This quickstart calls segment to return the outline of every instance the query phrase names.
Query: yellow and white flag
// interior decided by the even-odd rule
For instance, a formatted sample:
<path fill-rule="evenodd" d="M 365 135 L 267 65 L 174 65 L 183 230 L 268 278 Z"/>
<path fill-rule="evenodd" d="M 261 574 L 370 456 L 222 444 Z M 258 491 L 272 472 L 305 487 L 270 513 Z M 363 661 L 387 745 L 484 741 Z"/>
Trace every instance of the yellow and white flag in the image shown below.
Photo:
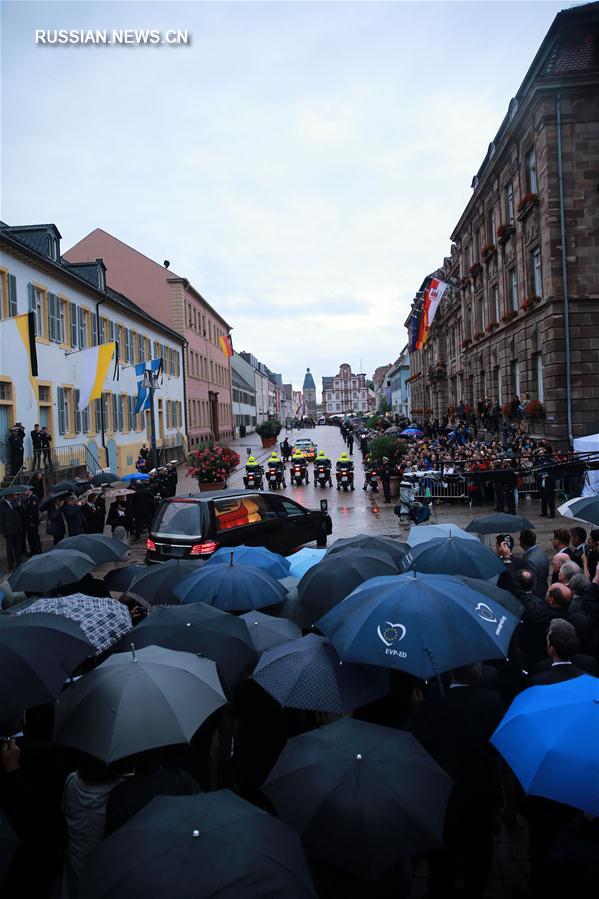
<path fill-rule="evenodd" d="M 82 411 L 88 407 L 90 402 L 101 397 L 103 385 L 116 348 L 115 341 L 84 350 L 77 354 L 77 361 L 79 365 L 79 397 L 78 410 Z"/>

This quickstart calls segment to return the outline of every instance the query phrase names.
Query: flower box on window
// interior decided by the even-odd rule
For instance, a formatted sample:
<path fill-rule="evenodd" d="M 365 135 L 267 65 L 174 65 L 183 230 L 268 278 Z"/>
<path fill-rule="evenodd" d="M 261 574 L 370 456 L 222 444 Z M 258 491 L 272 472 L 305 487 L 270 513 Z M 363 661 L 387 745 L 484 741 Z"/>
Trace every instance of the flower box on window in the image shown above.
<path fill-rule="evenodd" d="M 473 341 L 469 338 L 464 338 L 462 341 L 461 346 L 463 350 L 467 349 L 471 344 L 472 342 Z"/>
<path fill-rule="evenodd" d="M 481 257 L 485 263 L 491 262 L 490 261 L 495 254 L 497 250 L 496 245 L 492 243 L 488 243 L 483 246 L 481 253 Z"/>
<path fill-rule="evenodd" d="M 525 404 L 524 413 L 527 418 L 539 418 L 544 417 L 545 413 L 545 409 L 543 403 L 538 400 L 532 400 Z"/>
<path fill-rule="evenodd" d="M 499 245 L 504 245 L 511 236 L 515 233 L 515 229 L 513 225 L 509 224 L 501 224 L 497 229 L 497 239 Z"/>
<path fill-rule="evenodd" d="M 541 301 L 541 297 L 537 295 L 530 295 L 525 298 L 522 304 L 522 310 L 527 311 L 533 307 L 537 303 Z"/>
<path fill-rule="evenodd" d="M 495 320 L 489 322 L 486 327 L 485 330 L 488 334 L 492 333 L 495 329 L 499 327 L 499 322 Z"/>
<path fill-rule="evenodd" d="M 477 331 L 473 336 L 473 340 L 477 341 L 483 338 L 485 335 L 483 331 Z"/>
<path fill-rule="evenodd" d="M 474 262 L 469 268 L 469 272 L 470 276 L 474 277 L 480 273 L 481 269 L 481 267 L 480 262 Z"/>
<path fill-rule="evenodd" d="M 519 221 L 525 218 L 528 213 L 538 202 L 538 194 L 531 192 L 526 192 L 523 196 L 517 206 L 516 210 Z"/>
<path fill-rule="evenodd" d="M 470 285 L 471 281 L 470 277 L 466 276 L 465 276 L 461 278 L 460 283 L 460 287 L 462 290 L 466 288 Z"/>
<path fill-rule="evenodd" d="M 501 321 L 504 323 L 508 323 L 512 321 L 516 318 L 518 314 L 518 310 L 510 310 L 503 315 Z"/>

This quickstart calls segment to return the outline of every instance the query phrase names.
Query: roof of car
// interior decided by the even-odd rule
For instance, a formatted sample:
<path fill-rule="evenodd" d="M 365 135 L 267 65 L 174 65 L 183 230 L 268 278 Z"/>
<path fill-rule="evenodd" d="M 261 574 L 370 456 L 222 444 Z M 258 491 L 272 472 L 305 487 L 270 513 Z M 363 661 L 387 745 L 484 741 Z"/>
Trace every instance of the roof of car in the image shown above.
<path fill-rule="evenodd" d="M 191 492 L 184 494 L 179 494 L 173 497 L 165 498 L 167 502 L 195 500 L 209 501 L 213 499 L 224 497 L 243 496 L 250 494 L 262 494 L 267 496 L 272 495 L 269 491 L 257 490 L 253 491 L 249 491 L 244 488 L 230 488 L 224 490 L 216 491 L 212 491 L 204 493 L 196 492 Z"/>

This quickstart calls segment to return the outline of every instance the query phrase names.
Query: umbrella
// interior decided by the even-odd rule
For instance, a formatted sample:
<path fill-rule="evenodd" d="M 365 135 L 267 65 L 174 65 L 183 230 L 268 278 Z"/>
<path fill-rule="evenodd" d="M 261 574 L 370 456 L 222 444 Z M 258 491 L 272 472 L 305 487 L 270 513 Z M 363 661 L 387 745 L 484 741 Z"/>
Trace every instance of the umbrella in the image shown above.
<path fill-rule="evenodd" d="M 91 487 L 89 480 L 75 479 L 59 482 L 53 485 L 50 492 L 51 496 L 63 495 L 66 493 L 79 495 Z"/>
<path fill-rule="evenodd" d="M 328 640 L 316 634 L 309 634 L 303 637 L 272 648 L 264 652 L 251 678 L 284 707 L 343 714 L 347 714 L 389 693 L 390 683 L 388 673 L 379 668 L 367 668 L 363 666 L 342 663 Z"/>
<path fill-rule="evenodd" d="M 488 515 L 478 517 L 472 520 L 467 527 L 465 531 L 476 534 L 491 534 L 512 533 L 526 529 L 531 529 L 535 527 L 529 520 L 522 516 L 496 512 Z"/>
<path fill-rule="evenodd" d="M 40 504 L 40 510 L 43 511 L 50 507 L 56 499 L 63 499 L 72 494 L 73 492 L 72 488 L 69 488 L 48 494 L 44 500 Z"/>
<path fill-rule="evenodd" d="M 409 552 L 411 547 L 406 543 L 389 537 L 360 534 L 350 538 L 343 538 L 336 540 L 333 544 L 326 552 L 328 556 L 347 551 L 357 551 L 374 549 L 374 550 L 387 552 L 397 564 L 400 564 L 404 555 Z"/>
<path fill-rule="evenodd" d="M 458 578 L 447 575 L 411 573 L 395 577 L 380 577 L 362 585 L 318 622 L 318 627 L 329 637 L 343 660 L 385 666 L 405 671 L 425 680 L 453 668 L 482 660 L 506 657 L 511 636 L 518 622 L 518 618 L 492 600 L 467 586 Z"/>
<path fill-rule="evenodd" d="M 384 430 L 385 435 L 387 435 L 392 434 L 390 435 L 396 434 L 398 435 L 402 433 L 402 429 L 400 427 L 393 425 Z"/>
<path fill-rule="evenodd" d="M 0 721 L 28 707 L 52 701 L 58 694 L 66 678 L 82 661 L 93 653 L 93 648 L 78 625 L 74 622 L 51 615 L 42 615 L 18 617 L 12 615 L 0 615 Z"/>
<path fill-rule="evenodd" d="M 156 646 L 149 646 L 139 651 L 113 655 L 66 690 L 57 701 L 54 742 L 81 750 L 107 763 L 153 748 L 188 742 L 204 721 L 226 701 L 213 661 L 187 653 L 174 651 Z"/>
<path fill-rule="evenodd" d="M 311 625 L 347 596 L 359 585 L 373 577 L 399 574 L 399 568 L 387 552 L 370 549 L 365 549 L 360 552 L 347 552 L 327 555 L 324 560 L 312 568 L 303 576 L 298 585 L 299 603 L 306 623 Z"/>
<path fill-rule="evenodd" d="M 497 586 L 490 580 L 480 579 L 460 576 L 459 579 L 469 587 L 477 592 L 486 596 L 505 608 L 520 619 L 523 612 L 523 606 L 513 594 L 506 590 Z"/>
<path fill-rule="evenodd" d="M 284 618 L 278 618 L 256 611 L 251 611 L 239 616 L 246 623 L 253 646 L 259 652 L 301 637 L 301 631 L 298 625 Z"/>
<path fill-rule="evenodd" d="M 298 836 L 288 825 L 226 789 L 192 796 L 158 796 L 94 850 L 84 865 L 78 899 L 145 899 L 174 896 L 178 899 L 227 899 L 281 897 L 289 899 L 312 899 L 316 896 Z"/>
<path fill-rule="evenodd" d="M 19 839 L 2 811 L 0 809 L 0 885 L 3 883 L 12 861 L 20 843 Z"/>
<path fill-rule="evenodd" d="M 15 485 L 0 489 L 0 497 L 17 495 L 25 493 L 32 489 L 31 486 L 23 485 Z"/>
<path fill-rule="evenodd" d="M 196 562 L 171 560 L 160 565 L 144 566 L 133 578 L 123 592 L 130 598 L 147 609 L 155 606 L 178 605 L 180 601 L 174 592 L 175 587 L 186 579 L 193 573 L 201 569 L 205 563 L 199 560 Z"/>
<path fill-rule="evenodd" d="M 290 824 L 302 837 L 303 844 L 310 857 L 322 859 L 367 879 L 372 879 L 407 855 L 418 854 L 426 850 L 441 846 L 446 807 L 453 782 L 410 733 L 346 718 L 289 740 L 262 789 L 274 806 L 280 818 Z"/>
<path fill-rule="evenodd" d="M 527 793 L 547 798 L 582 810 L 595 816 L 599 813 L 599 679 L 586 675 L 555 684 L 531 687 L 518 695 L 509 708 L 490 741 L 506 759 Z"/>
<path fill-rule="evenodd" d="M 191 603 L 201 601 L 226 611 L 245 611 L 282 604 L 287 591 L 278 581 L 259 569 L 248 566 L 230 563 L 204 567 L 199 571 L 192 574 L 175 588 L 174 593 L 182 603 Z"/>
<path fill-rule="evenodd" d="M 121 479 L 124 482 L 139 480 L 147 480 L 151 477 L 147 474 L 142 472 L 135 472 L 122 476 Z"/>
<path fill-rule="evenodd" d="M 588 496 L 578 497 L 570 500 L 558 507 L 558 511 L 561 515 L 583 521 L 599 527 L 599 496 L 594 496 Z"/>
<path fill-rule="evenodd" d="M 17 616 L 42 613 L 65 617 L 79 624 L 86 637 L 98 653 L 110 648 L 125 634 L 132 630 L 132 624 L 128 609 L 125 605 L 113 599 L 93 597 L 78 593 L 67 596 L 36 599 L 26 604 L 22 603 L 10 612 Z"/>
<path fill-rule="evenodd" d="M 75 550 L 67 549 L 55 549 L 46 553 L 34 556 L 19 566 L 8 579 L 12 591 L 27 591 L 39 594 L 53 590 L 64 585 L 75 583 L 87 574 L 96 566 L 96 562 L 86 554 Z"/>
<path fill-rule="evenodd" d="M 114 489 L 107 490 L 102 494 L 105 498 L 111 500 L 120 497 L 130 495 L 134 495 L 135 491 L 130 489 L 124 488 Z"/>
<path fill-rule="evenodd" d="M 501 559 L 486 546 L 477 540 L 469 540 L 451 536 L 444 536 L 417 545 L 404 558 L 401 566 L 403 571 L 411 569 L 424 573 L 469 576 L 482 579 L 498 576 L 505 571 L 505 565 Z"/>
<path fill-rule="evenodd" d="M 261 546 L 251 546 L 242 545 L 234 547 L 222 547 L 217 550 L 208 561 L 208 565 L 221 564 L 229 564 L 232 557 L 235 564 L 247 565 L 264 571 L 275 579 L 284 578 L 289 574 L 290 564 L 284 557 Z"/>
<path fill-rule="evenodd" d="M 119 481 L 119 475 L 109 471 L 103 471 L 98 473 L 93 477 L 91 482 L 93 486 L 111 485 L 112 484 Z"/>
<path fill-rule="evenodd" d="M 412 437 L 421 436 L 424 434 L 420 429 L 416 428 L 408 428 L 400 432 L 400 436 Z"/>
<path fill-rule="evenodd" d="M 132 642 L 139 648 L 155 645 L 178 651 L 194 653 L 210 659 L 216 663 L 224 681 L 229 685 L 235 682 L 248 667 L 256 664 L 257 656 L 247 626 L 240 618 L 202 603 L 157 608 L 137 626 L 133 632 L 122 639 L 118 651 L 125 652 Z"/>
<path fill-rule="evenodd" d="M 288 557 L 290 565 L 289 575 L 295 578 L 301 578 L 306 572 L 324 558 L 327 550 L 305 547 Z"/>
<path fill-rule="evenodd" d="M 446 522 L 433 525 L 413 525 L 410 529 L 408 537 L 408 542 L 412 548 L 431 539 L 451 536 L 472 541 L 477 541 L 478 539 L 475 535 L 464 530 L 456 524 Z"/>
<path fill-rule="evenodd" d="M 86 554 L 97 564 L 122 561 L 130 554 L 129 546 L 118 539 L 95 533 L 90 534 L 82 534 L 62 539 L 57 546 L 57 550 L 75 550 Z"/>
<path fill-rule="evenodd" d="M 148 566 L 141 563 L 136 563 L 114 569 L 106 573 L 103 579 L 108 589 L 112 592 L 123 593 L 136 576 L 148 570 Z"/>

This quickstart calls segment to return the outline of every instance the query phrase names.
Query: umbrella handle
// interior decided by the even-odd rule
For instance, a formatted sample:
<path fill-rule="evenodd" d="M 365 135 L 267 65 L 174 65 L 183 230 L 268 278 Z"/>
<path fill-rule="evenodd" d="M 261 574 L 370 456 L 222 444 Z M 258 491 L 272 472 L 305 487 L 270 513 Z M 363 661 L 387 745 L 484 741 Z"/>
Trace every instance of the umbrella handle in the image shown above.
<path fill-rule="evenodd" d="M 438 668 L 435 658 L 431 650 L 427 647 L 425 647 L 425 651 L 429 657 L 432 666 L 438 683 L 439 691 L 441 698 L 445 698 L 445 692 L 441 676 L 441 673 Z"/>

